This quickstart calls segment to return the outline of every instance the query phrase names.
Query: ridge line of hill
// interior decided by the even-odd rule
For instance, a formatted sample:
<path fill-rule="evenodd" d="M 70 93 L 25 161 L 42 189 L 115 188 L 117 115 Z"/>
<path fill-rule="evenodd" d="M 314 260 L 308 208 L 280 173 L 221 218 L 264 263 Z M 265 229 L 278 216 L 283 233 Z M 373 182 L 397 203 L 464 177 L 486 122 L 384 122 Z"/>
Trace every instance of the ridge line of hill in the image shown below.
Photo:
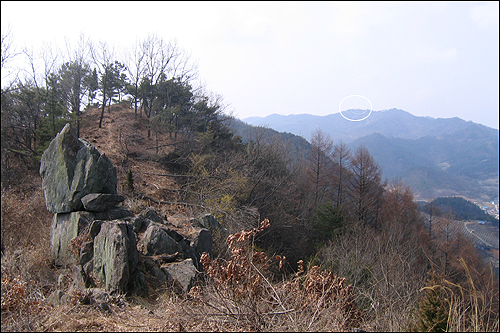
<path fill-rule="evenodd" d="M 397 108 L 383 111 L 375 111 L 366 120 L 359 122 L 348 121 L 339 114 L 332 114 L 325 116 L 316 116 L 307 114 L 283 116 L 275 114 L 263 118 L 257 117 L 247 118 L 240 121 L 238 134 L 244 136 L 248 129 L 242 130 L 246 126 L 257 126 L 262 124 L 278 133 L 285 133 L 289 138 L 293 135 L 309 139 L 313 130 L 320 129 L 332 138 L 335 143 L 342 140 L 352 151 L 362 145 L 366 147 L 381 166 L 385 179 L 400 179 L 411 187 L 418 199 L 427 200 L 443 196 L 461 195 L 479 201 L 487 201 L 498 200 L 499 179 L 499 130 L 458 118 L 442 118 L 418 117 Z M 299 138 L 294 138 L 295 142 L 300 142 Z"/>

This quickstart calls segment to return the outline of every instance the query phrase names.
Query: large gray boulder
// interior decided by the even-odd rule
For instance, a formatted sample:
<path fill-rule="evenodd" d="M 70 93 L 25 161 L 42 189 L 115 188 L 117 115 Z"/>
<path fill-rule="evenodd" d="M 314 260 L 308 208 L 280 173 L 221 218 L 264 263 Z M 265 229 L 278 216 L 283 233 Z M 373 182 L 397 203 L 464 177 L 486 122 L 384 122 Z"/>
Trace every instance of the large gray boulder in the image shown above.
<path fill-rule="evenodd" d="M 56 213 L 53 218 L 50 232 L 51 240 L 50 247 L 51 255 L 55 265 L 66 267 L 79 263 L 84 265 L 93 257 L 93 251 L 89 251 L 85 246 L 91 246 L 87 242 L 92 241 L 99 232 L 102 220 L 113 220 L 128 217 L 134 213 L 122 208 L 118 208 L 102 213 L 96 213 L 84 211 L 65 213 Z"/>
<path fill-rule="evenodd" d="M 100 282 L 105 289 L 111 293 L 127 293 L 129 289 L 128 284 L 134 280 L 134 275 L 138 273 L 137 266 L 139 259 L 137 249 L 136 237 L 132 225 L 124 221 L 106 221 L 101 224 L 99 232 L 94 240 L 94 244 L 93 271 L 95 276 Z"/>
<path fill-rule="evenodd" d="M 40 174 L 42 178 L 42 186 L 48 210 L 53 213 L 64 213 L 83 210 L 81 198 L 90 193 L 99 193 L 116 194 L 117 179 L 116 170 L 105 154 L 101 154 L 89 141 L 77 137 L 72 127 L 68 123 L 51 142 L 43 154 L 41 159 Z"/>
<path fill-rule="evenodd" d="M 51 245 L 50 247 L 52 259 L 54 260 L 54 264 L 58 266 L 68 267 L 68 266 L 79 263 L 79 249 L 75 248 L 71 241 L 81 234 L 87 227 L 92 219 L 88 213 L 80 211 L 81 212 L 62 213 L 54 214 L 51 227 Z"/>

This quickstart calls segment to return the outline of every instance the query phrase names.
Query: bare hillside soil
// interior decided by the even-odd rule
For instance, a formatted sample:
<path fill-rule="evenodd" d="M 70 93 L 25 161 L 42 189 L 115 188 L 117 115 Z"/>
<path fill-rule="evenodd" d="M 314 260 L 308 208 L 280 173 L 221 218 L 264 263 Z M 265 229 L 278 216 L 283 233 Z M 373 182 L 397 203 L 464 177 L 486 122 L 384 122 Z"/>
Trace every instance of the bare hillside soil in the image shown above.
<path fill-rule="evenodd" d="M 176 189 L 176 184 L 170 177 L 155 176 L 155 174 L 166 174 L 165 168 L 159 161 L 160 157 L 172 151 L 174 141 L 169 134 L 156 134 L 152 131 L 149 139 L 147 127 L 148 123 L 144 114 L 136 117 L 133 109 L 116 105 L 111 107 L 111 112 L 106 108 L 103 119 L 102 128 L 98 128 L 101 109 L 91 109 L 85 112 L 82 118 L 82 127 L 80 136 L 95 145 L 100 152 L 106 154 L 117 169 L 118 181 L 118 192 L 123 191 L 121 186 L 124 182 L 127 171 L 132 170 L 135 189 L 139 192 L 153 197 L 158 200 L 166 200 L 164 189 Z M 157 153 L 156 146 L 160 146 Z"/>

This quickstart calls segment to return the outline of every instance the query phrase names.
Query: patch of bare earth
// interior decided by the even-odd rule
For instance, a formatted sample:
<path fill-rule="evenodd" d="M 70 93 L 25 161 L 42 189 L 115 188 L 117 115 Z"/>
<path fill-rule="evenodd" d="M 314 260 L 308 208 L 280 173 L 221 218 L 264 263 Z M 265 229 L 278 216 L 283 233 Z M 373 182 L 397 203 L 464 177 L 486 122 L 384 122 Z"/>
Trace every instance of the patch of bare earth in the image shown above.
<path fill-rule="evenodd" d="M 136 116 L 134 109 L 123 106 L 116 105 L 111 107 L 111 111 L 105 110 L 101 129 L 99 126 L 99 121 L 102 109 L 91 108 L 83 114 L 81 124 L 80 136 L 95 145 L 100 152 L 108 156 L 117 170 L 118 182 L 118 193 L 125 195 L 129 206 L 151 206 L 158 209 L 164 214 L 185 213 L 185 208 L 177 205 L 159 205 L 150 200 L 140 200 L 146 196 L 158 201 L 171 202 L 177 202 L 176 192 L 180 189 L 173 177 L 159 176 L 170 173 L 161 162 L 161 158 L 173 151 L 176 140 L 168 134 L 156 134 L 152 130 L 148 138 L 148 120 L 144 114 Z M 131 169 L 134 182 L 135 195 L 128 194 L 125 187 L 126 174 Z"/>

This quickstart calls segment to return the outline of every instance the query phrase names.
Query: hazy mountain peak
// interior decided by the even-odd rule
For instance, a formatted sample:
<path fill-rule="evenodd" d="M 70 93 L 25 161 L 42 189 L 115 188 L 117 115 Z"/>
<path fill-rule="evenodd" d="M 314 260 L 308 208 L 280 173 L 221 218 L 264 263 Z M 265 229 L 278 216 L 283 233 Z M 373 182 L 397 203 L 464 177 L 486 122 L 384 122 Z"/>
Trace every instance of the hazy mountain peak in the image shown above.
<path fill-rule="evenodd" d="M 485 129 L 488 127 L 481 125 L 466 121 L 457 117 L 449 118 L 434 118 L 426 116 L 416 116 L 406 111 L 395 108 L 392 109 L 373 111 L 368 118 L 362 121 L 351 121 L 347 120 L 339 113 L 335 113 L 323 116 L 307 114 L 285 115 L 274 114 L 264 117 L 250 117 L 242 120 L 251 125 L 264 125 L 281 132 L 288 132 L 302 136 L 308 140 L 310 140 L 312 132 L 317 129 L 320 129 L 331 136 L 334 141 L 342 140 L 348 143 L 365 136 L 374 133 L 379 133 L 387 137 L 410 139 L 416 139 L 430 135 L 435 135 L 455 132 L 465 128 L 471 124 L 482 127 Z"/>

